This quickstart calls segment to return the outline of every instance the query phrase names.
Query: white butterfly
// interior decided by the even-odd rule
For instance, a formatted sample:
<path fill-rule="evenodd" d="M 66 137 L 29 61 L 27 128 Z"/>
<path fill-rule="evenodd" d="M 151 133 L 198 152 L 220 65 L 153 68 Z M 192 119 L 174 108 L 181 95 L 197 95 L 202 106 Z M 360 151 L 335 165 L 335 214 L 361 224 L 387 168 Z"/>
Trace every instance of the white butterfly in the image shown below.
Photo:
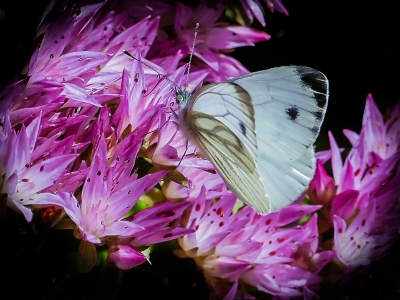
<path fill-rule="evenodd" d="M 284 66 L 241 76 L 222 83 L 206 85 L 191 95 L 186 90 L 178 90 L 177 101 L 181 108 L 179 123 L 188 138 L 198 146 L 213 164 L 228 186 L 241 201 L 253 207 L 259 212 L 265 214 L 288 205 L 298 198 L 306 189 L 315 172 L 315 160 L 313 144 L 318 134 L 325 115 L 328 99 L 328 81 L 325 75 L 311 68 L 302 66 Z"/>

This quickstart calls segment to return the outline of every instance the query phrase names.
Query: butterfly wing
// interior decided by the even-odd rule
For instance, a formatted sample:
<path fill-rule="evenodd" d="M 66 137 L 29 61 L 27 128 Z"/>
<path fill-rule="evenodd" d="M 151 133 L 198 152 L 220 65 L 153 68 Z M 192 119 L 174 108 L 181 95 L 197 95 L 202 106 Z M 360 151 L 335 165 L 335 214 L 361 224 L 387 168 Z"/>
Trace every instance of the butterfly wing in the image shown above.
<path fill-rule="evenodd" d="M 293 202 L 307 187 L 315 171 L 315 162 L 313 144 L 318 134 L 325 115 L 328 99 L 328 80 L 322 73 L 311 68 L 300 66 L 289 66 L 275 68 L 246 75 L 241 77 L 235 78 L 230 81 L 239 85 L 249 93 L 254 109 L 255 122 L 258 152 L 257 168 L 261 176 L 267 195 L 271 202 L 271 210 L 277 210 Z"/>
<path fill-rule="evenodd" d="M 181 115 L 182 116 L 191 111 L 197 111 L 213 117 L 227 126 L 247 148 L 251 156 L 256 160 L 257 154 L 257 144 L 255 132 L 255 128 L 254 111 L 250 96 L 245 90 L 236 84 L 228 83 L 220 83 L 216 84 L 209 84 L 196 91 L 191 97 L 186 107 L 182 110 Z M 184 121 L 183 123 L 189 124 Z"/>
<path fill-rule="evenodd" d="M 225 83 L 207 85 L 192 95 L 188 104 L 180 113 L 180 122 L 186 132 L 204 152 L 212 162 L 231 190 L 244 202 L 252 206 L 260 213 L 267 213 L 281 208 L 296 200 L 307 187 L 315 171 L 315 161 L 313 144 L 319 132 L 326 110 L 328 94 L 328 81 L 322 73 L 308 67 L 290 66 L 276 68 L 258 72 L 235 78 Z M 255 165 L 251 163 L 250 157 Z"/>
<path fill-rule="evenodd" d="M 258 153 L 255 132 L 254 112 L 249 95 L 240 86 L 231 83 L 210 84 L 194 93 L 186 107 L 180 113 L 180 123 L 183 130 L 186 134 L 204 153 L 211 161 L 232 192 L 245 203 L 252 206 L 261 213 L 266 213 L 270 211 L 269 202 L 256 165 Z"/>

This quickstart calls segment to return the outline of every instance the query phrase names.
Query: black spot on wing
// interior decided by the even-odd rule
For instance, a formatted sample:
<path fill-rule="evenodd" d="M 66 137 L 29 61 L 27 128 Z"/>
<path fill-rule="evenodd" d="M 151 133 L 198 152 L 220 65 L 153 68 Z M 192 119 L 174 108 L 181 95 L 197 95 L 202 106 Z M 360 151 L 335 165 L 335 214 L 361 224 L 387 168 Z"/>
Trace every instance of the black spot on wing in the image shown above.
<path fill-rule="evenodd" d="M 285 110 L 286 113 L 289 119 L 294 122 L 296 121 L 299 115 L 299 110 L 297 106 L 294 105 L 290 107 Z"/>
<path fill-rule="evenodd" d="M 246 127 L 243 122 L 240 122 L 239 127 L 240 125 L 240 129 L 243 135 L 244 135 L 245 137 L 247 132 Z"/>
<path fill-rule="evenodd" d="M 316 111 L 312 112 L 312 113 L 317 120 L 320 121 L 321 121 L 324 115 L 322 110 L 320 110 Z"/>
<path fill-rule="evenodd" d="M 311 127 L 311 131 L 314 137 L 317 137 L 319 133 L 320 129 L 320 127 L 316 126 L 312 128 Z"/>
<path fill-rule="evenodd" d="M 325 108 L 327 101 L 327 92 L 328 86 L 326 78 L 321 72 L 312 69 L 307 67 L 297 67 L 296 69 L 301 79 L 304 86 L 313 91 L 314 97 L 317 103 L 316 103 L 319 108 Z"/>

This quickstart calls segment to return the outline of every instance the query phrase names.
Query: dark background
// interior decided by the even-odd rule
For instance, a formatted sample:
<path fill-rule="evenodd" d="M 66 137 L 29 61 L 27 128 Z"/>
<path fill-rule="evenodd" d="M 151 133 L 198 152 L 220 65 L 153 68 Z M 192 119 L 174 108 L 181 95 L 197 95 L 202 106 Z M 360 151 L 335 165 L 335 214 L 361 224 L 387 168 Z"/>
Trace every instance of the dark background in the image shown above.
<path fill-rule="evenodd" d="M 352 1 L 282 0 L 290 14 L 267 13 L 265 31 L 272 36 L 271 40 L 253 47 L 237 49 L 234 54 L 249 70 L 254 71 L 282 65 L 296 64 L 309 66 L 324 72 L 330 82 L 330 99 L 325 123 L 319 139 L 320 149 L 326 149 L 326 130 L 332 130 L 342 146 L 348 146 L 341 134 L 342 129 L 348 128 L 359 132 L 367 93 L 372 93 L 380 109 L 383 110 L 392 105 L 400 96 L 400 48 L 399 44 L 400 30 L 398 11 L 394 1 Z M 51 285 L 51 278 L 64 278 L 68 283 L 64 290 L 60 287 L 48 293 L 43 299 L 61 299 L 59 294 L 68 291 L 62 299 L 96 298 L 101 299 L 114 298 L 102 293 L 102 289 L 91 290 L 92 286 L 101 286 L 110 292 L 100 271 L 98 276 L 66 278 L 57 252 L 71 245 L 71 241 L 66 242 L 59 233 L 46 232 L 39 236 L 23 219 L 18 226 L 9 231 L 3 227 L 1 231 L 2 243 L 0 251 L 0 275 L 9 277 L 4 282 L 2 296 L 7 295 L 8 290 L 12 296 L 25 293 L 33 299 Z M 36 27 L 48 1 L 4 1 L 0 5 L 0 86 L 17 79 L 21 70 L 28 60 Z M 183 300 L 191 292 L 197 294 L 191 299 L 204 299 L 206 295 L 193 289 L 194 283 L 201 284 L 196 278 L 187 278 L 187 265 L 180 260 L 170 256 L 168 259 L 155 259 L 153 267 L 170 273 L 157 277 L 146 277 L 148 273 L 139 268 L 124 276 L 135 278 L 137 284 L 145 290 L 148 299 L 157 297 L 159 288 L 171 289 L 171 295 L 175 295 L 175 299 L 179 299 L 179 290 Z M 349 299 L 367 299 L 373 297 L 395 298 L 400 285 L 393 280 L 400 280 L 398 255 L 394 252 L 374 266 L 352 284 L 348 293 Z M 126 289 L 131 291 L 130 287 L 122 285 L 119 296 Z M 325 295 L 325 299 L 340 299 L 333 295 Z M 69 285 L 76 286 L 82 285 L 82 288 L 68 289 Z M 52 244 L 45 241 L 58 241 Z M 65 236 L 72 236 L 68 231 Z M 57 296 L 52 297 L 53 291 Z M 115 278 L 111 281 L 119 282 Z"/>

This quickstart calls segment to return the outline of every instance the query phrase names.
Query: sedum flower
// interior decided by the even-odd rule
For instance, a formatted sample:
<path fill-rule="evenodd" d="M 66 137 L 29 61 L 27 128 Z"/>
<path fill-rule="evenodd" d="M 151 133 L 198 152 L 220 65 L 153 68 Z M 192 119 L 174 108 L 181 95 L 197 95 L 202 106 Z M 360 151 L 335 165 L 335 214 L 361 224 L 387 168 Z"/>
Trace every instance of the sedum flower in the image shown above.
<path fill-rule="evenodd" d="M 316 202 L 326 206 L 322 220 L 324 232 L 332 226 L 334 231 L 333 242 L 339 264 L 346 266 L 349 270 L 367 265 L 383 256 L 391 245 L 398 239 L 400 209 L 399 200 L 400 191 L 398 184 L 400 177 L 398 166 L 400 159 L 399 145 L 400 137 L 400 121 L 398 117 L 399 103 L 394 107 L 392 112 L 384 119 L 375 104 L 371 95 L 368 95 L 365 108 L 361 133 L 357 134 L 348 130 L 344 131 L 353 146 L 343 163 L 340 151 L 331 133 L 329 134 L 331 149 L 330 154 L 333 178 L 328 175 L 324 169 L 322 163 L 318 163 L 316 175 L 310 186 L 311 198 Z"/>
<path fill-rule="evenodd" d="M 8 206 L 23 213 L 28 222 L 32 220 L 32 209 L 38 205 L 47 207 L 47 214 L 61 206 L 68 217 L 57 224 L 56 228 L 74 228 L 76 238 L 82 239 L 78 252 L 87 271 L 96 263 L 96 246 L 109 245 L 108 262 L 122 269 L 129 269 L 147 260 L 149 247 L 153 244 L 171 240 L 194 231 L 183 226 L 180 217 L 196 196 L 207 179 L 212 178 L 218 185 L 208 196 L 213 197 L 225 194 L 227 189 L 218 176 L 208 172 L 214 170 L 209 162 L 198 156 L 195 146 L 188 145 L 174 122 L 177 109 L 175 92 L 179 85 L 192 91 L 204 81 L 226 79 L 248 71 L 238 62 L 222 53 L 236 47 L 250 45 L 270 38 L 267 34 L 253 29 L 217 22 L 226 6 L 219 4 L 217 10 L 207 8 L 202 2 L 198 7 L 190 8 L 178 3 L 174 5 L 149 2 L 153 16 L 145 15 L 133 3 L 112 1 L 72 7 L 65 1 L 51 1 L 38 27 L 34 52 L 24 72 L 25 78 L 1 91 L 0 114 L 3 125 L 0 132 L 2 143 L 0 147 L 1 193 Z M 177 203 L 168 202 L 160 189 L 166 190 L 177 166 L 183 180 L 172 179 L 179 183 L 186 183 L 190 190 L 166 194 Z M 190 76 L 185 75 L 186 63 L 192 47 L 195 24 L 194 19 L 201 23 Z M 178 30 L 171 34 L 170 25 Z M 184 201 L 190 193 L 192 200 Z"/>
<path fill-rule="evenodd" d="M 110 253 L 108 259 L 108 263 L 115 264 L 121 269 L 129 269 L 149 259 L 147 251 L 149 246 L 158 243 L 174 240 L 182 236 L 193 232 L 192 229 L 183 228 L 180 219 L 181 215 L 189 206 L 189 202 L 183 202 L 178 204 L 174 204 L 168 200 L 134 214 L 124 219 L 125 221 L 137 224 L 143 227 L 144 229 L 130 236 L 119 235 L 116 241 L 117 245 L 110 248 Z"/>
<path fill-rule="evenodd" d="M 259 0 L 240 0 L 241 4 L 247 17 L 250 21 L 251 24 L 254 20 L 254 16 L 264 27 L 266 25 L 264 17 L 264 11 L 263 6 L 260 2 Z M 290 15 L 286 9 L 283 4 L 280 0 L 265 0 L 267 1 L 263 1 L 267 4 L 269 11 L 273 12 L 276 10 L 286 15 Z"/>
<path fill-rule="evenodd" d="M 16 211 L 20 211 L 28 222 L 32 221 L 33 214 L 30 208 L 34 205 L 45 204 L 54 204 L 58 202 L 60 196 L 55 193 L 44 191 L 47 189 L 51 190 L 56 182 L 65 174 L 67 166 L 78 156 L 74 154 L 65 154 L 63 149 L 58 149 L 54 140 L 46 141 L 40 140 L 39 134 L 41 117 L 39 116 L 35 119 L 26 127 L 23 125 L 18 132 L 11 127 L 9 113 L 6 113 L 1 121 L 0 132 L 0 193 L 5 201 L 6 205 Z"/>
<path fill-rule="evenodd" d="M 204 189 L 194 203 L 187 221 L 187 227 L 197 230 L 179 239 L 182 251 L 177 253 L 182 257 L 192 257 L 196 263 L 203 271 L 207 281 L 212 287 L 217 296 L 232 299 L 235 294 L 238 283 L 249 292 L 256 290 L 283 298 L 301 296 L 309 290 L 313 290 L 323 279 L 316 275 L 333 257 L 334 252 L 330 251 L 318 252 L 318 242 L 317 219 L 315 215 L 310 218 L 308 222 L 297 226 L 287 226 L 316 211 L 320 206 L 292 205 L 280 211 L 263 216 L 258 214 L 250 207 L 244 207 L 236 213 L 232 213 L 235 197 L 231 194 L 227 194 L 214 204 L 205 197 Z"/>
<path fill-rule="evenodd" d="M 174 30 L 177 35 L 177 39 L 172 41 L 168 40 L 156 46 L 154 50 L 166 53 L 171 55 L 175 53 L 179 50 L 186 56 L 192 51 L 194 32 L 197 22 L 199 26 L 198 32 L 193 50 L 194 56 L 200 59 L 200 63 L 194 62 L 192 67 L 195 71 L 199 68 L 209 70 L 210 73 L 207 79 L 214 81 L 224 81 L 230 78 L 242 75 L 248 72 L 238 61 L 221 53 L 237 47 L 248 46 L 252 46 L 256 42 L 265 41 L 270 39 L 269 35 L 263 32 L 250 28 L 242 26 L 235 26 L 218 22 L 218 21 L 226 7 L 223 2 L 218 3 L 211 7 L 206 4 L 206 2 L 202 2 L 194 9 L 177 2 L 176 13 L 174 24 Z"/>
<path fill-rule="evenodd" d="M 82 239 L 97 244 L 104 243 L 104 237 L 118 235 L 128 236 L 144 229 L 130 222 L 120 220 L 133 208 L 139 197 L 149 190 L 166 174 L 162 172 L 147 175 L 139 179 L 136 174 L 130 175 L 133 169 L 134 160 L 140 144 L 134 143 L 113 160 L 109 161 L 107 151 L 107 147 L 104 137 L 100 137 L 98 143 L 90 169 L 83 185 L 80 202 L 72 197 L 64 198 L 65 203 L 63 206 L 69 216 L 77 225 Z"/>
<path fill-rule="evenodd" d="M 137 264 L 142 263 L 147 259 L 134 248 L 148 246 L 153 243 L 159 243 L 192 231 L 178 227 L 179 225 L 171 226 L 171 222 L 177 219 L 188 204 L 187 203 L 174 205 L 170 204 L 158 205 L 145 209 L 146 217 L 139 218 L 140 212 L 133 218 L 124 218 L 132 209 L 140 197 L 148 191 L 161 180 L 166 172 L 159 172 L 147 175 L 141 178 L 137 178 L 137 174 L 131 174 L 140 145 L 139 141 L 133 134 L 128 143 L 118 144 L 111 153 L 107 153 L 107 145 L 103 136 L 98 139 L 94 157 L 80 195 L 80 200 L 67 193 L 62 193 L 62 201 L 56 203 L 63 207 L 66 213 L 77 226 L 76 237 L 82 239 L 82 243 L 87 245 L 80 248 L 80 255 L 96 256 L 94 245 L 111 244 L 109 261 L 124 269 L 132 268 Z M 147 237 L 146 242 L 138 243 L 143 237 L 142 230 L 146 236 L 152 236 L 152 240 Z M 130 247 L 128 240 L 136 240 Z M 123 243 L 117 241 L 115 237 L 122 239 Z M 88 243 L 91 244 L 91 251 L 88 251 Z M 89 259 L 90 262 L 96 259 Z"/>

